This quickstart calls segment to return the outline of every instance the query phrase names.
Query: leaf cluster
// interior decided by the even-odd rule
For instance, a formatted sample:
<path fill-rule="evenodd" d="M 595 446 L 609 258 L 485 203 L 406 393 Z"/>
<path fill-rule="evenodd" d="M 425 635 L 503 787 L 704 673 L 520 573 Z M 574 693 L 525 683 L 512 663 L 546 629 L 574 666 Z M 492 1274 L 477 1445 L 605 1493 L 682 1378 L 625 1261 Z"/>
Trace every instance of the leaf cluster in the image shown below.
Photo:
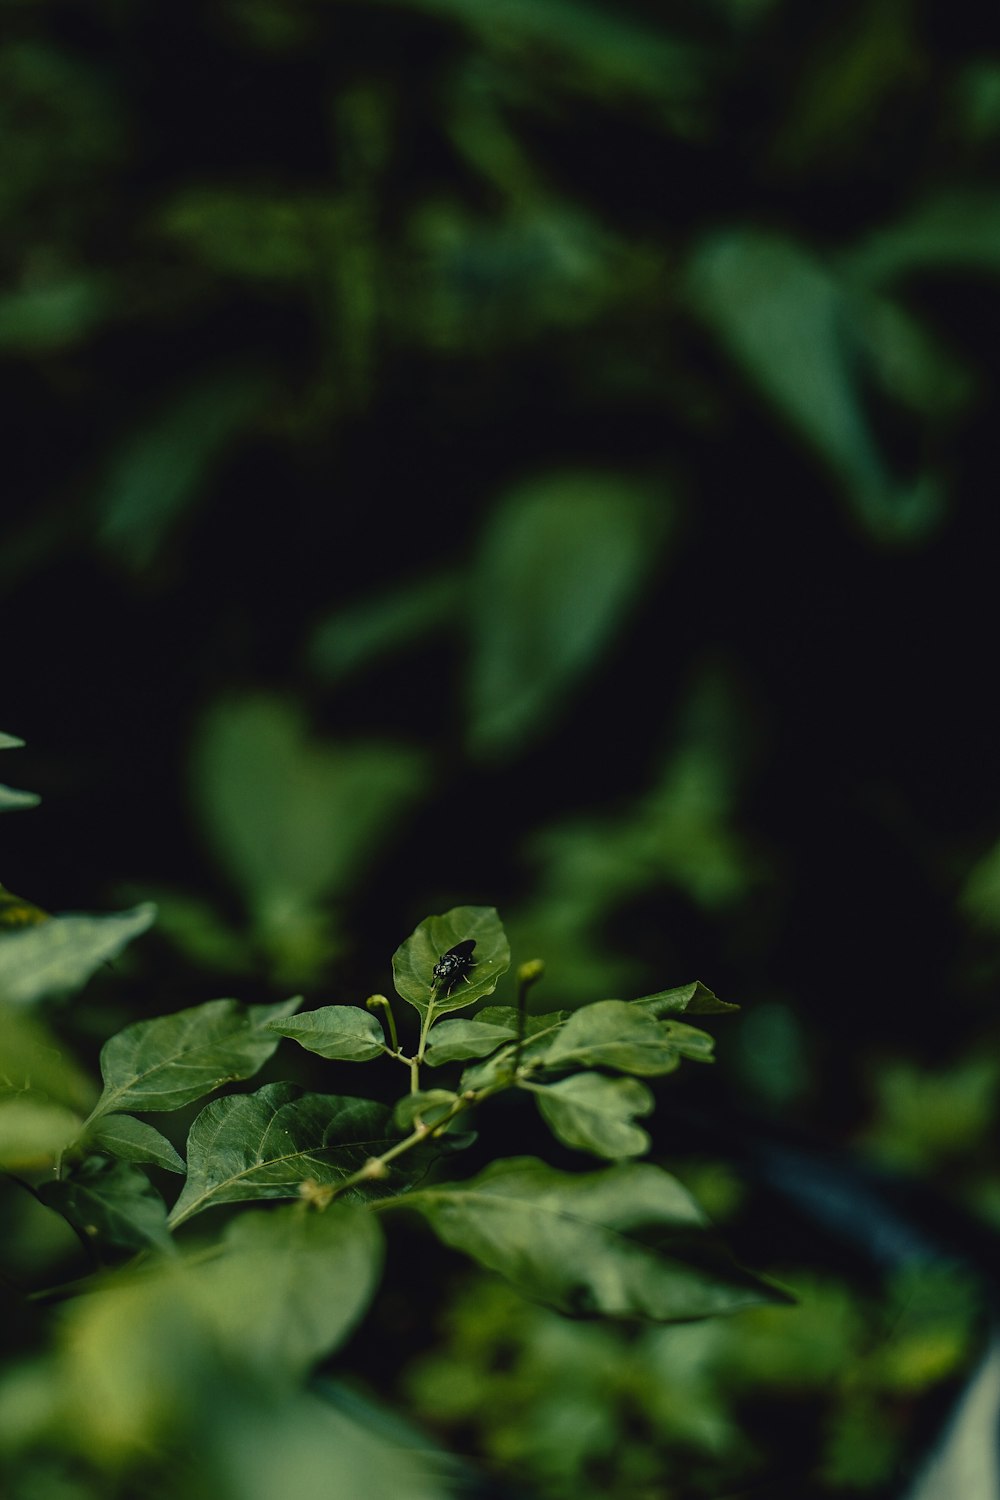
<path fill-rule="evenodd" d="M 329 1005 L 302 1012 L 302 996 L 253 1006 L 225 997 L 124 1026 L 100 1050 L 100 1091 L 52 1059 L 52 1035 L 35 1009 L 43 996 L 75 987 L 154 919 L 151 907 L 110 917 L 34 917 L 0 934 L 0 996 L 6 1023 L 0 1069 L 0 1167 L 75 1233 L 104 1274 L 81 1299 L 72 1287 L 27 1295 L 71 1297 L 64 1323 L 63 1371 L 49 1406 L 49 1420 L 85 1430 L 90 1461 L 130 1460 L 169 1431 L 197 1429 L 206 1392 L 224 1382 L 243 1422 L 272 1420 L 277 1399 L 297 1430 L 303 1376 L 347 1339 L 379 1291 L 386 1231 L 397 1212 L 411 1212 L 441 1242 L 503 1277 L 520 1293 L 565 1315 L 672 1323 L 783 1299 L 784 1295 L 721 1255 L 698 1204 L 677 1180 L 657 1165 L 635 1161 L 650 1145 L 640 1123 L 655 1107 L 649 1081 L 672 1073 L 683 1059 L 710 1061 L 713 1039 L 684 1017 L 731 1009 L 698 983 L 641 997 L 529 1015 L 526 997 L 544 969 L 536 960 L 517 969 L 514 1004 L 487 1003 L 512 964 L 506 935 L 494 907 L 461 906 L 422 922 L 392 956 L 395 991 L 414 1014 L 416 1043 L 404 1051 L 392 1000 L 374 994 L 365 1005 Z M 556 1141 L 599 1160 L 597 1169 L 566 1171 L 532 1155 L 501 1155 L 471 1177 L 454 1173 L 459 1154 L 475 1140 L 475 1114 L 501 1092 L 527 1096 Z M 399 1068 L 397 1100 L 318 1092 L 281 1080 L 242 1090 L 286 1039 L 324 1059 Z M 419 1493 L 427 1475 L 396 1472 L 394 1456 L 351 1421 L 338 1419 L 324 1441 L 369 1477 L 370 1494 Z M 232 1206 L 215 1238 L 178 1232 L 209 1211 Z M 232 1488 L 240 1464 L 217 1434 L 209 1460 Z M 177 1115 L 199 1104 L 182 1147 Z"/>

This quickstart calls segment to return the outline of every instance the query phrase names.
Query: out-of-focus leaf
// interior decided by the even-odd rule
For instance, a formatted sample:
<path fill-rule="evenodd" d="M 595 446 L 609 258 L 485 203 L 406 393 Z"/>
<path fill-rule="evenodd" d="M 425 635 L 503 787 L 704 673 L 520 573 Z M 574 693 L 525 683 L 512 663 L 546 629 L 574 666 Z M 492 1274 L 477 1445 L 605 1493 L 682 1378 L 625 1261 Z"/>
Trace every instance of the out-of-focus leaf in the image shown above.
<path fill-rule="evenodd" d="M 35 1170 L 49 1166 L 56 1161 L 60 1153 L 79 1132 L 82 1118 L 63 1105 L 56 1103 L 37 1093 L 0 1095 L 0 1167 L 6 1170 Z"/>
<path fill-rule="evenodd" d="M 193 795 L 207 836 L 220 862 L 243 895 L 267 947 L 295 968 L 301 924 L 317 911 L 321 902 L 328 903 L 356 884 L 426 782 L 423 757 L 401 746 L 381 743 L 334 745 L 309 743 L 299 711 L 276 698 L 252 697 L 219 703 L 208 715 L 196 739 L 192 764 Z"/>
<path fill-rule="evenodd" d="M 41 799 L 37 794 L 13 788 L 0 782 L 0 812 L 16 810 L 37 806 Z M 0 750 L 22 748 L 25 741 L 0 731 Z M 4 887 L 0 886 L 0 892 Z"/>
<path fill-rule="evenodd" d="M 73 915 L 57 916 L 23 930 L 0 934 L 0 999 L 10 1003 L 27 1004 L 50 994 L 71 991 L 81 987 L 101 964 L 116 957 L 127 944 L 152 924 L 157 912 L 152 904 L 146 902 L 130 911 L 109 915 Z"/>
<path fill-rule="evenodd" d="M 976 861 L 966 875 L 960 895 L 960 907 L 964 916 L 975 925 L 994 930 L 1000 929 L 1000 841 Z"/>
<path fill-rule="evenodd" d="M 958 1163 L 973 1153 L 994 1127 L 1000 1102 L 1000 1063 L 994 1055 L 973 1055 L 945 1068 L 920 1068 L 902 1059 L 887 1060 L 880 1066 L 875 1082 L 878 1113 L 866 1132 L 866 1144 L 880 1160 L 897 1170 L 926 1171 L 949 1161 Z"/>
<path fill-rule="evenodd" d="M 459 610 L 466 586 L 460 574 L 433 575 L 333 614 L 317 626 L 309 642 L 307 660 L 311 671 L 330 681 L 338 681 L 408 647 L 452 621 Z"/>
<path fill-rule="evenodd" d="M 606 648 L 636 596 L 659 548 L 667 499 L 627 475 L 564 472 L 522 483 L 499 502 L 482 536 L 471 589 L 473 642 L 467 693 L 469 743 L 474 752 L 488 755 L 509 752 L 541 731 L 577 680 Z"/>
<path fill-rule="evenodd" d="M 98 1120 L 87 1133 L 86 1146 L 125 1161 L 153 1164 L 172 1172 L 185 1173 L 185 1164 L 168 1139 L 148 1123 L 124 1114 L 109 1114 Z"/>
<path fill-rule="evenodd" d="M 522 1085 L 533 1093 L 540 1112 L 555 1136 L 566 1145 L 612 1160 L 643 1154 L 651 1145 L 648 1133 L 635 1123 L 635 1117 L 649 1115 L 655 1106 L 650 1089 L 633 1078 L 610 1078 L 596 1072 L 581 1072 L 551 1084 L 532 1084 Z"/>
<path fill-rule="evenodd" d="M 702 1317 L 759 1303 L 788 1300 L 785 1295 L 737 1268 L 706 1268 L 698 1264 L 698 1243 L 706 1224 L 696 1203 L 675 1179 L 652 1165 L 619 1164 L 595 1173 L 565 1174 L 531 1158 L 513 1158 L 495 1164 L 467 1182 L 412 1191 L 399 1204 L 419 1211 L 442 1240 L 505 1276 L 526 1295 L 568 1314 L 673 1321 Z"/>
<path fill-rule="evenodd" d="M 225 1495 L 244 1500 L 275 1500 L 276 1496 L 292 1495 L 301 1500 L 411 1500 L 450 1500 L 457 1490 L 439 1474 L 443 1465 L 411 1442 L 400 1441 L 319 1400 L 310 1392 L 291 1400 L 270 1400 L 242 1408 L 226 1425 L 211 1434 L 206 1453 L 208 1496 Z"/>
<path fill-rule="evenodd" d="M 0 214 L 10 233 L 34 236 L 53 224 L 65 234 L 66 208 L 88 198 L 110 169 L 117 169 L 127 146 L 127 132 L 110 77 L 105 70 L 88 62 L 80 52 L 27 40 L 15 29 L 6 32 L 0 54 L 0 137 L 4 142 L 4 169 L 0 183 Z"/>
<path fill-rule="evenodd" d="M 638 301 L 663 272 L 659 259 L 612 234 L 606 226 L 577 207 L 532 197 L 533 207 L 526 212 L 523 193 L 517 196 L 518 210 L 503 220 L 473 215 L 458 203 L 422 203 L 410 224 L 411 260 L 419 269 L 419 296 L 405 282 L 399 292 L 398 316 L 419 343 L 429 345 L 433 351 L 475 349 L 482 352 L 528 346 L 544 329 L 571 330 L 592 324 L 630 298 Z M 475 142 L 456 120 L 452 127 L 466 154 L 475 150 Z"/>
<path fill-rule="evenodd" d="M 152 421 L 130 437 L 113 458 L 98 498 L 97 538 L 100 545 L 132 572 L 140 572 L 151 563 L 171 530 L 199 497 L 213 466 L 231 439 L 247 425 L 268 395 L 268 383 L 261 375 L 241 369 L 219 372 L 168 401 Z"/>
<path fill-rule="evenodd" d="M 178 1290 L 196 1305 L 202 1318 L 237 1362 L 248 1362 L 270 1377 L 301 1377 L 317 1359 L 336 1349 L 363 1314 L 380 1280 L 383 1254 L 382 1232 L 374 1214 L 365 1210 L 334 1203 L 322 1212 L 305 1214 L 296 1208 L 244 1212 L 228 1227 L 217 1257 L 183 1266 Z"/>
<path fill-rule="evenodd" d="M 93 1156 L 82 1163 L 70 1177 L 43 1184 L 37 1191 L 44 1202 L 64 1216 L 85 1236 L 126 1249 L 139 1250 L 153 1246 L 172 1251 L 173 1245 L 167 1226 L 166 1206 L 143 1172 L 124 1161 L 113 1161 Z"/>
<path fill-rule="evenodd" d="M 516 1024 L 512 1026 L 492 1024 L 478 1018 L 442 1021 L 431 1029 L 425 1059 L 428 1066 L 437 1066 L 460 1059 L 486 1056 L 505 1042 L 516 1036 Z"/>
<path fill-rule="evenodd" d="M 157 908 L 157 936 L 175 946 L 202 974 L 219 973 L 243 976 L 259 973 L 259 961 L 249 935 L 240 931 L 218 911 L 209 899 L 196 893 L 158 885 L 128 883 L 123 889 L 128 897 L 150 899 Z"/>
<path fill-rule="evenodd" d="M 510 964 L 509 946 L 495 907 L 462 906 L 424 920 L 394 953 L 392 962 L 395 987 L 400 995 L 425 1015 L 431 1005 L 436 1015 L 463 1008 L 493 991 Z M 434 980 L 433 970 L 441 958 L 457 944 L 473 941 L 472 966 L 449 987 Z"/>
<path fill-rule="evenodd" d="M 0 812 L 19 810 L 37 806 L 41 799 L 37 794 L 13 788 L 0 783 Z"/>
<path fill-rule="evenodd" d="M 216 1000 L 163 1017 L 133 1023 L 111 1038 L 101 1051 L 101 1065 L 104 1087 L 94 1117 L 130 1109 L 142 1112 L 176 1109 L 231 1081 L 249 1077 L 259 1069 L 279 1045 L 279 1039 L 267 1023 L 291 1014 L 301 1001 L 301 996 L 272 1005 L 247 1006 L 233 999 Z"/>
<path fill-rule="evenodd" d="M 690 269 L 689 290 L 694 306 L 747 377 L 824 459 L 841 483 L 860 521 L 881 538 L 901 540 L 923 536 L 941 517 L 941 496 L 936 482 L 927 476 L 905 487 L 893 480 L 866 413 L 859 383 L 860 342 L 852 325 L 851 309 L 845 291 L 830 270 L 794 241 L 748 229 L 719 234 L 700 246 Z"/>
<path fill-rule="evenodd" d="M 844 258 L 845 269 L 868 284 L 880 284 L 922 271 L 971 271 L 993 275 L 1000 271 L 1000 193 L 992 189 L 953 191 L 927 197 L 910 216 L 891 221 L 860 242 Z"/>
<path fill-rule="evenodd" d="M 277 280 L 298 277 L 319 266 L 324 255 L 336 248 L 345 209 L 328 197 L 270 193 L 221 184 L 187 187 L 160 212 L 158 227 L 163 234 L 193 252 L 203 263 L 221 272 L 250 279 Z"/>
<path fill-rule="evenodd" d="M 384 1054 L 387 1050 L 383 1031 L 375 1016 L 357 1006 L 329 1006 L 300 1015 L 292 1020 L 270 1022 L 271 1029 L 298 1042 L 305 1049 L 327 1059 L 367 1061 Z"/>
<path fill-rule="evenodd" d="M 37 1013 L 0 1004 L 0 1085 L 15 1094 L 30 1091 L 43 1095 L 53 1102 L 85 1114 L 90 1110 L 97 1093 L 93 1082 L 67 1052 L 55 1035 Z"/>
<path fill-rule="evenodd" d="M 29 927 L 49 920 L 50 914 L 24 898 L 16 895 L 0 883 L 0 931 Z"/>
<path fill-rule="evenodd" d="M 622 10 L 595 5 L 586 0 L 496 0 L 487 7 L 470 0 L 404 0 L 411 9 L 454 20 L 473 30 L 482 46 L 515 56 L 523 68 L 534 58 L 558 59 L 560 79 L 597 94 L 639 99 L 676 125 L 689 124 L 691 112 L 705 90 L 706 56 L 700 49 Z"/>
<path fill-rule="evenodd" d="M 13 352 L 26 353 L 63 348 L 83 339 L 105 317 L 110 304 L 109 289 L 99 277 L 79 275 L 74 277 L 63 277 L 42 285 L 25 287 L 0 298 L 0 348 Z"/>
<path fill-rule="evenodd" d="M 387 1107 L 367 1100 L 306 1093 L 291 1083 L 274 1083 L 248 1095 L 231 1095 L 212 1102 L 203 1109 L 192 1125 L 187 1146 L 188 1178 L 169 1218 L 174 1228 L 208 1207 L 239 1200 L 299 1197 L 300 1184 L 311 1178 L 320 1184 L 335 1183 L 360 1169 L 368 1159 L 382 1153 L 398 1139 L 390 1130 Z"/>

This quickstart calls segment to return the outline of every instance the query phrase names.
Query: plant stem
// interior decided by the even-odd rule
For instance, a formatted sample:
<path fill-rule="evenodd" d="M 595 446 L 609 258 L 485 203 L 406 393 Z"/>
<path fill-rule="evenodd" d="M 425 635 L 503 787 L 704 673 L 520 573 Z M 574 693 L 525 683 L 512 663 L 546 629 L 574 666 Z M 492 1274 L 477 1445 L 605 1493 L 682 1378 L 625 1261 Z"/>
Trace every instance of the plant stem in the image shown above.
<path fill-rule="evenodd" d="M 456 1099 L 453 1105 L 432 1125 L 418 1125 L 411 1134 L 379 1156 L 371 1158 L 357 1171 L 333 1186 L 331 1200 L 361 1182 L 375 1180 L 385 1175 L 385 1170 L 390 1162 L 423 1142 L 430 1136 L 437 1133 L 455 1117 L 476 1102 L 480 1096 L 472 1094 Z"/>

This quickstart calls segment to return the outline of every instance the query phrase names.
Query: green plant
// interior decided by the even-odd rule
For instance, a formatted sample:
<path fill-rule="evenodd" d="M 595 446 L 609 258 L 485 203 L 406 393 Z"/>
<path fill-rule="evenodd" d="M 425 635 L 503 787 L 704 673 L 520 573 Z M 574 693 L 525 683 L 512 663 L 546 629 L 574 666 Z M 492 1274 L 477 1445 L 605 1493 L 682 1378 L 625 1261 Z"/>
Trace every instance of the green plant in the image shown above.
<path fill-rule="evenodd" d="M 0 1463 L 17 1493 L 42 1493 L 61 1464 L 83 1495 L 158 1486 L 180 1464 L 193 1491 L 260 1497 L 321 1493 L 332 1464 L 344 1495 L 440 1494 L 435 1465 L 373 1430 L 372 1420 L 321 1398 L 304 1377 L 346 1341 L 379 1291 L 386 1229 L 402 1213 L 417 1215 L 438 1240 L 503 1276 L 524 1295 L 564 1314 L 669 1323 L 786 1298 L 720 1254 L 704 1216 L 686 1189 L 658 1164 L 636 1162 L 650 1147 L 639 1121 L 655 1106 L 646 1080 L 671 1074 L 683 1059 L 710 1060 L 713 1039 L 680 1017 L 732 1009 L 698 982 L 625 1002 L 612 998 L 569 1011 L 528 1014 L 526 995 L 543 971 L 537 960 L 517 969 L 515 1002 L 457 1016 L 491 996 L 511 965 L 506 935 L 493 907 L 462 906 L 422 922 L 393 956 L 394 985 L 413 1022 L 411 1042 L 387 997 L 300 1012 L 301 997 L 255 1006 L 224 998 L 124 1026 L 100 1051 L 101 1092 L 66 1059 L 32 1004 L 47 993 L 74 989 L 154 919 L 149 906 L 111 917 L 51 916 L 0 937 L 0 996 L 5 1014 L 0 1082 L 0 1164 L 34 1214 L 51 1213 L 70 1226 L 93 1260 L 92 1272 L 55 1288 L 15 1286 L 28 1306 L 58 1306 L 53 1345 L 31 1363 L 10 1366 L 0 1384 Z M 598 1170 L 566 1171 L 534 1156 L 502 1154 L 468 1177 L 455 1170 L 477 1113 L 505 1092 L 530 1096 L 556 1142 L 602 1160 Z M 309 1091 L 293 1081 L 269 1081 L 253 1092 L 216 1092 L 259 1072 L 285 1037 L 330 1063 L 379 1063 L 399 1071 L 398 1100 Z M 185 1154 L 144 1116 L 177 1114 L 215 1093 L 190 1123 Z M 213 1237 L 185 1231 L 200 1216 L 223 1222 Z M 160 1189 L 176 1175 L 185 1181 L 171 1208 Z M 419 1285 L 395 1289 L 420 1304 Z M 239 1203 L 240 1213 L 207 1214 Z"/>

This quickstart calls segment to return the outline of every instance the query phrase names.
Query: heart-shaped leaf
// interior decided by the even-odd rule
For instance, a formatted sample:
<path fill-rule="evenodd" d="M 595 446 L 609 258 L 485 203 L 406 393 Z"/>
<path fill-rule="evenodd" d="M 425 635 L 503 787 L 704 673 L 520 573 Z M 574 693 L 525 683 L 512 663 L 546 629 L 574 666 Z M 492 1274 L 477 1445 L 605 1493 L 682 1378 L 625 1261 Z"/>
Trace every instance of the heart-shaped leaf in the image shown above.
<path fill-rule="evenodd" d="M 426 1017 L 429 1008 L 435 1016 L 463 1008 L 493 991 L 499 979 L 510 966 L 509 944 L 495 907 L 462 906 L 426 919 L 397 950 L 392 961 L 395 986 L 399 994 Z M 472 943 L 467 965 L 462 963 L 454 973 L 442 979 L 435 976 L 435 968 L 454 948 Z"/>

